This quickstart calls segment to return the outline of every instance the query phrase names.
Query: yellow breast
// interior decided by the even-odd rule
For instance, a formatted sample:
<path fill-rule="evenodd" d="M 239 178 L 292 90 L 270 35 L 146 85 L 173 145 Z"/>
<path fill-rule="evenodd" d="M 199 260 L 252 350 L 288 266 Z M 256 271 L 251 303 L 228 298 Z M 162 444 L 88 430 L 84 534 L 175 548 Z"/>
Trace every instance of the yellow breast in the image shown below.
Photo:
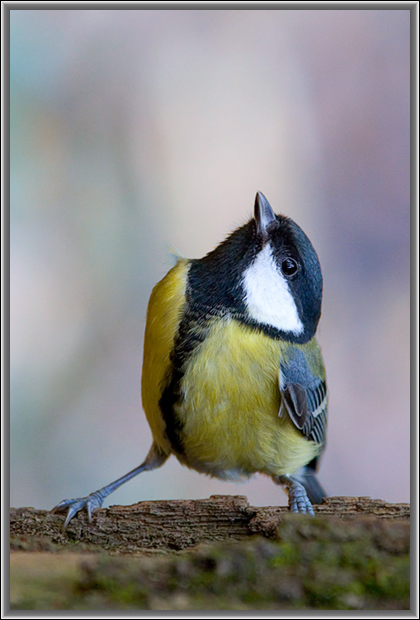
<path fill-rule="evenodd" d="M 183 437 L 186 464 L 199 470 L 221 477 L 231 477 L 233 471 L 241 475 L 249 475 L 256 472 L 279 475 L 294 472 L 318 454 L 320 448 L 309 441 L 295 428 L 286 414 L 279 416 L 280 404 L 279 377 L 280 361 L 287 343 L 272 339 L 231 319 L 215 320 L 208 337 L 194 352 L 187 366 L 181 386 L 184 399 L 175 409 L 183 426 Z"/>
<path fill-rule="evenodd" d="M 275 475 L 295 472 L 319 453 L 319 447 L 309 441 L 295 428 L 286 414 L 279 415 L 281 400 L 279 388 L 280 361 L 288 345 L 245 326 L 232 319 L 213 319 L 207 337 L 196 348 L 186 362 L 181 385 L 181 401 L 175 405 L 175 413 L 179 419 L 182 429 L 183 454 L 177 455 L 180 461 L 190 467 L 220 477 L 247 476 L 257 472 Z M 142 381 L 142 398 L 144 410 L 156 443 L 166 453 L 171 453 L 171 446 L 165 434 L 165 425 L 159 406 L 159 401 L 170 374 L 171 364 L 170 356 L 179 323 L 185 307 L 185 293 L 189 261 L 180 259 L 177 264 L 153 290 L 149 303 L 145 336 Z"/>

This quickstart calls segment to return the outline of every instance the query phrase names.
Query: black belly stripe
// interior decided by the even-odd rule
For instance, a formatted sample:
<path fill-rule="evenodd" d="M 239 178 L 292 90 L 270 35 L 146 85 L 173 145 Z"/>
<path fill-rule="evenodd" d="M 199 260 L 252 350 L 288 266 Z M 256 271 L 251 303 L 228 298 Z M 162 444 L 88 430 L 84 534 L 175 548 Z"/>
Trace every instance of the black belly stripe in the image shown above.
<path fill-rule="evenodd" d="M 185 373 L 186 364 L 195 349 L 203 342 L 209 331 L 209 321 L 200 316 L 194 316 L 194 312 L 189 308 L 181 321 L 172 352 L 170 353 L 171 368 L 165 388 L 159 401 L 159 405 L 166 428 L 166 435 L 174 451 L 180 455 L 184 455 L 183 432 L 183 424 L 176 412 L 176 407 L 182 400 L 181 384 Z"/>

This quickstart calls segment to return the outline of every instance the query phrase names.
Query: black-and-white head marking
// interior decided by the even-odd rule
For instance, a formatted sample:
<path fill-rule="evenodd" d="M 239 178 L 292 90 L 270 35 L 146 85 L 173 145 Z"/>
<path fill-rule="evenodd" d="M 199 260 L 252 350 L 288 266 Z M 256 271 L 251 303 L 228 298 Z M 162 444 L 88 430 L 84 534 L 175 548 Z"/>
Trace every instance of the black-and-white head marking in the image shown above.
<path fill-rule="evenodd" d="M 276 216 L 266 198 L 258 191 L 255 203 L 255 223 L 257 235 L 260 241 L 260 250 L 243 273 L 243 285 L 245 306 L 250 317 L 258 323 L 266 325 L 288 335 L 289 340 L 306 341 L 314 335 L 321 314 L 322 286 L 322 277 L 318 258 L 312 244 L 300 228 L 291 220 L 282 216 Z"/>
<path fill-rule="evenodd" d="M 273 337 L 304 344 L 314 336 L 321 313 L 322 277 L 317 255 L 308 237 L 291 219 L 274 213 L 266 198 L 258 191 L 255 202 L 255 215 L 248 223 L 236 230 L 211 252 L 201 259 L 192 261 L 189 273 L 187 290 L 190 311 L 197 316 L 230 315 L 244 323 L 261 330 Z"/>

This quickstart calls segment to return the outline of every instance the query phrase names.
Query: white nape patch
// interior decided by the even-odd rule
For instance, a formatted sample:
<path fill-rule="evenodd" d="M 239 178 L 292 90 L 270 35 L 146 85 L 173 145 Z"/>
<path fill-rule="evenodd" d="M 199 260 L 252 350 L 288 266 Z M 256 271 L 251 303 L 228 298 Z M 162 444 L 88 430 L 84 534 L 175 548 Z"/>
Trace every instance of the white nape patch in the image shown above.
<path fill-rule="evenodd" d="M 304 328 L 299 316 L 297 308 L 288 284 L 284 276 L 279 272 L 273 259 L 271 245 L 267 244 L 257 256 L 255 260 L 245 272 L 243 279 L 243 285 L 245 293 L 245 301 L 249 314 L 254 320 L 273 327 L 285 332 L 291 332 L 297 335 L 302 333 Z"/>

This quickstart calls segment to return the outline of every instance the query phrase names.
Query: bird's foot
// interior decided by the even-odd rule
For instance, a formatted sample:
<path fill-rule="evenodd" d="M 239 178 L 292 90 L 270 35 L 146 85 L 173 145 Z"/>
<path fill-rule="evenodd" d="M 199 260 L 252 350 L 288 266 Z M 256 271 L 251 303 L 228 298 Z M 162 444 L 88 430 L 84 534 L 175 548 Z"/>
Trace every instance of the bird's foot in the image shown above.
<path fill-rule="evenodd" d="M 287 474 L 277 476 L 273 476 L 274 483 L 283 485 L 287 490 L 289 501 L 289 508 L 292 513 L 299 514 L 304 514 L 315 515 L 314 511 L 306 490 L 302 484 Z"/>
<path fill-rule="evenodd" d="M 307 514 L 314 515 L 314 511 L 311 503 L 304 487 L 299 482 L 294 482 L 289 488 L 289 508 L 292 513 Z"/>
<path fill-rule="evenodd" d="M 86 509 L 90 523 L 92 520 L 92 515 L 93 511 L 101 507 L 105 498 L 99 490 L 83 498 L 67 499 L 63 500 L 52 509 L 51 513 L 64 511 L 68 508 L 66 519 L 63 526 L 63 532 L 64 532 L 72 518 L 81 510 Z"/>

